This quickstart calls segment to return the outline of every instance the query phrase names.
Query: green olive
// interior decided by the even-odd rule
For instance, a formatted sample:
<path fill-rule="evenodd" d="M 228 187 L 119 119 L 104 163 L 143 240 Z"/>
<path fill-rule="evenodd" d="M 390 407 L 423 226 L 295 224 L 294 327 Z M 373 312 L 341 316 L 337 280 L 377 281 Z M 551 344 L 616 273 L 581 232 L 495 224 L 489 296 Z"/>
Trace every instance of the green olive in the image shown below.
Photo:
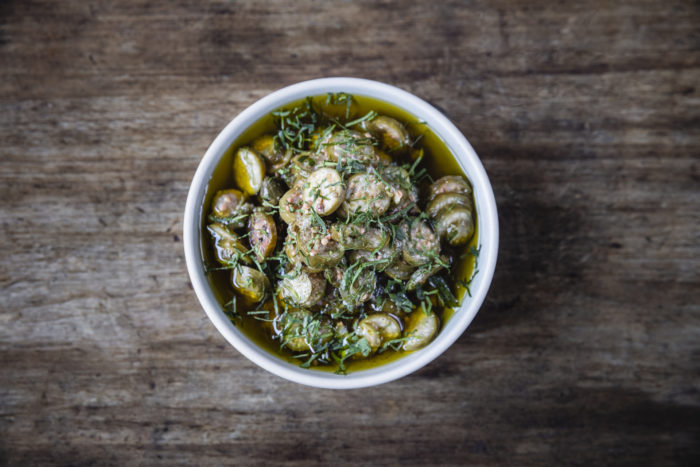
<path fill-rule="evenodd" d="M 436 314 L 432 311 L 426 314 L 421 308 L 413 312 L 408 316 L 406 326 L 402 335 L 406 338 L 402 346 L 403 350 L 410 351 L 420 349 L 432 341 L 439 329 L 440 323 Z"/>
<path fill-rule="evenodd" d="M 286 190 L 284 183 L 281 179 L 267 176 L 263 181 L 258 196 L 260 202 L 264 205 L 278 206 L 281 197 L 285 194 Z"/>
<path fill-rule="evenodd" d="M 238 266 L 232 270 L 231 282 L 235 291 L 249 302 L 256 303 L 263 299 L 266 291 L 270 288 L 270 283 L 266 275 L 256 269 L 246 266 Z"/>
<path fill-rule="evenodd" d="M 279 145 L 273 135 L 268 134 L 260 137 L 253 141 L 251 146 L 253 150 L 264 158 L 270 173 L 275 173 L 286 166 L 291 158 L 292 154 L 292 150 L 286 150 Z"/>
<path fill-rule="evenodd" d="M 380 115 L 370 120 L 362 122 L 361 125 L 362 129 L 369 132 L 379 139 L 386 150 L 392 153 L 401 151 L 411 145 L 411 138 L 405 126 L 396 119 L 384 115 Z"/>
<path fill-rule="evenodd" d="M 297 185 L 288 190 L 281 198 L 279 202 L 279 212 L 281 219 L 289 225 L 293 224 L 297 217 L 297 215 L 305 211 L 301 187 Z"/>
<path fill-rule="evenodd" d="M 473 236 L 475 229 L 472 212 L 469 208 L 457 207 L 448 210 L 444 210 L 440 212 L 436 219 L 436 231 L 440 237 L 446 240 L 450 245 L 454 246 L 466 244 Z"/>
<path fill-rule="evenodd" d="M 312 274 L 304 272 L 300 272 L 292 277 L 285 278 L 279 283 L 278 292 L 281 298 L 291 304 L 301 307 L 309 307 L 315 305 L 324 297 L 326 288 L 326 279 L 320 274 Z"/>
<path fill-rule="evenodd" d="M 390 266 L 393 262 L 395 257 L 397 256 L 392 242 L 388 242 L 378 249 L 370 250 L 354 250 L 350 252 L 349 258 L 351 263 L 359 261 L 366 262 L 371 262 L 377 272 L 382 272 Z"/>
<path fill-rule="evenodd" d="M 428 202 L 430 202 L 439 195 L 445 193 L 457 193 L 470 196 L 472 192 L 472 188 L 469 182 L 461 176 L 444 176 L 430 185 L 428 192 Z"/>
<path fill-rule="evenodd" d="M 455 207 L 461 207 L 470 210 L 472 209 L 473 205 L 471 198 L 459 193 L 452 192 L 448 193 L 444 193 L 436 196 L 427 206 L 425 211 L 431 218 L 435 219 L 441 211 L 449 210 Z"/>
<path fill-rule="evenodd" d="M 375 173 L 357 173 L 348 178 L 345 194 L 345 200 L 343 203 L 343 210 L 348 216 L 357 213 L 366 212 L 370 214 L 374 217 L 378 217 L 385 213 L 390 207 L 392 191 L 390 187 L 388 187 L 383 179 Z"/>
<path fill-rule="evenodd" d="M 332 324 L 325 318 L 315 318 L 311 312 L 303 309 L 288 311 L 280 315 L 275 321 L 273 325 L 278 335 L 282 340 L 282 344 L 294 352 L 316 351 L 332 339 L 335 334 Z"/>
<path fill-rule="evenodd" d="M 409 279 L 416 267 L 406 262 L 401 255 L 397 255 L 394 260 L 383 272 L 388 276 L 396 280 L 404 281 Z"/>
<path fill-rule="evenodd" d="M 412 221 L 402 223 L 401 228 L 406 238 L 402 249 L 404 261 L 414 266 L 420 266 L 429 262 L 439 255 L 440 249 L 439 237 L 433 232 L 428 223 L 418 218 Z"/>
<path fill-rule="evenodd" d="M 292 231 L 291 225 L 287 230 L 287 234 L 284 245 L 283 250 L 289 261 L 292 269 L 298 270 L 302 268 L 303 264 L 303 259 L 298 250 L 297 245 L 296 235 Z M 317 270 L 312 272 L 318 272 Z"/>
<path fill-rule="evenodd" d="M 247 264 L 251 264 L 251 260 L 246 255 L 247 251 L 236 233 L 230 230 L 222 224 L 218 223 L 214 223 L 206 226 L 214 240 L 216 257 L 219 262 L 224 265 L 228 265 L 236 261 L 241 261 Z"/>
<path fill-rule="evenodd" d="M 344 256 L 336 265 L 326 268 L 323 272 L 324 276 L 332 287 L 336 288 L 340 287 L 344 272 L 347 268 L 347 261 Z"/>
<path fill-rule="evenodd" d="M 234 229 L 238 229 L 245 226 L 247 216 L 253 209 L 253 205 L 247 202 L 247 195 L 236 189 L 222 190 L 217 192 L 212 202 L 212 214 L 217 217 L 219 222 L 228 226 Z"/>
<path fill-rule="evenodd" d="M 399 318 L 403 318 L 406 316 L 406 312 L 402 309 L 392 300 L 387 298 L 383 302 L 381 308 L 380 308 L 382 312 L 390 314 L 395 316 Z M 415 309 L 415 306 L 411 301 L 411 307 Z"/>
<path fill-rule="evenodd" d="M 355 269 L 345 270 L 339 289 L 340 296 L 348 307 L 353 308 L 365 302 L 371 298 L 372 294 L 376 288 L 376 273 L 370 269 L 360 270 L 359 275 Z"/>
<path fill-rule="evenodd" d="M 401 325 L 395 318 L 388 314 L 384 313 L 376 313 L 370 315 L 359 321 L 355 328 L 356 335 L 366 338 L 374 353 L 382 344 L 401 337 Z"/>
<path fill-rule="evenodd" d="M 341 244 L 334 240 L 327 228 L 323 228 L 314 221 L 312 217 L 304 216 L 299 216 L 295 223 L 299 251 L 302 255 L 307 266 L 314 269 L 324 269 L 336 265 L 343 257 L 345 251 Z"/>
<path fill-rule="evenodd" d="M 430 263 L 420 267 L 412 273 L 406 285 L 406 289 L 410 291 L 416 289 L 416 287 L 425 283 L 427 279 L 441 270 L 445 267 L 443 264 L 449 264 L 449 259 L 444 256 L 440 256 L 440 262 Z"/>
<path fill-rule="evenodd" d="M 277 229 L 273 217 L 267 214 L 260 209 L 256 209 L 250 216 L 248 220 L 249 243 L 258 260 L 262 260 L 271 255 L 275 248 L 277 240 Z"/>
<path fill-rule="evenodd" d="M 345 188 L 342 182 L 341 176 L 335 169 L 327 167 L 322 167 L 309 175 L 303 184 L 302 195 L 305 203 L 309 205 L 320 216 L 327 216 L 333 213 L 341 204 L 345 198 Z"/>
<path fill-rule="evenodd" d="M 347 250 L 352 250 L 359 249 L 371 251 L 384 247 L 391 239 L 390 233 L 383 229 L 364 226 L 350 223 L 336 222 L 330 228 L 330 234 L 332 238 L 343 246 Z"/>
<path fill-rule="evenodd" d="M 377 163 L 379 160 L 373 141 L 360 133 L 355 131 L 344 130 L 332 134 L 327 143 L 323 143 L 329 159 L 334 162 L 339 160 L 344 161 L 353 160 L 365 163 Z"/>
<path fill-rule="evenodd" d="M 312 173 L 322 167 L 326 157 L 320 153 L 307 152 L 298 155 L 292 158 L 289 166 L 292 177 L 292 185 L 303 184 L 308 180 Z"/>
<path fill-rule="evenodd" d="M 258 193 L 262 185 L 263 180 L 265 176 L 265 165 L 261 157 L 254 151 L 249 148 L 244 147 L 236 151 L 233 162 L 233 177 L 236 184 L 242 191 L 249 195 L 254 195 Z"/>

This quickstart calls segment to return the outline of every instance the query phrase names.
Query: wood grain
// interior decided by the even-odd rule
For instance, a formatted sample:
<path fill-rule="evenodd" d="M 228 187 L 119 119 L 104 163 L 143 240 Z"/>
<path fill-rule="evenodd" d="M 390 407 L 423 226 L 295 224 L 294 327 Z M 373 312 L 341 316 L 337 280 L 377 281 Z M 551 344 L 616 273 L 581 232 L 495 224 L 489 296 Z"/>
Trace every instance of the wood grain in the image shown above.
<path fill-rule="evenodd" d="M 690 1 L 589 2 L 469 1 L 424 2 L 208 1 L 3 1 L 0 10 L 0 462 L 9 465 L 291 464 L 696 465 L 700 462 L 700 88 L 700 6 Z M 377 388 L 339 392 L 303 388 L 262 371 L 231 348 L 205 317 L 188 282 L 181 239 L 182 215 L 188 186 L 202 154 L 221 128 L 251 102 L 284 85 L 315 77 L 344 75 L 373 78 L 402 87 L 435 104 L 465 133 L 483 161 L 496 191 L 502 233 L 499 263 L 488 299 L 470 328 L 444 355 L 412 376 Z"/>

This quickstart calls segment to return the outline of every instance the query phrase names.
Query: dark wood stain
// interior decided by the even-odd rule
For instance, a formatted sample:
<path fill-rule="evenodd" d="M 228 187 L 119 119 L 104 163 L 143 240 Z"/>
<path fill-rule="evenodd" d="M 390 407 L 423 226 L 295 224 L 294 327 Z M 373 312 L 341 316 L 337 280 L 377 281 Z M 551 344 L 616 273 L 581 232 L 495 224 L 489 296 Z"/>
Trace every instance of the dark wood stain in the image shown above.
<path fill-rule="evenodd" d="M 0 463 L 11 465 L 291 464 L 696 465 L 700 462 L 700 259 L 699 123 L 700 7 L 693 1 L 592 2 L 466 1 L 426 2 L 206 1 L 4 1 L 0 4 Z M 274 89 L 309 78 L 345 75 L 383 80 L 417 94 L 445 112 L 467 136 L 488 170 L 500 208 L 501 250 L 494 282 L 484 306 L 467 332 L 437 360 L 409 377 L 380 387 L 340 392 L 303 388 L 262 371 L 231 348 L 210 324 L 194 296 L 184 263 L 181 226 L 187 189 L 202 154 L 218 132 L 241 110 Z"/>

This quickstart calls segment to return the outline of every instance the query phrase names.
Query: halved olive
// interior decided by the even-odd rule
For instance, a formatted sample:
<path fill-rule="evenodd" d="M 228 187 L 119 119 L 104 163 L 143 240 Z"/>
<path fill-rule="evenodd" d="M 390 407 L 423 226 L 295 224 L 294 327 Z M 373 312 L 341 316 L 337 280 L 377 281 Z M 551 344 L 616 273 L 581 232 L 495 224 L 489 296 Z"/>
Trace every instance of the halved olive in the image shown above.
<path fill-rule="evenodd" d="M 358 322 L 354 330 L 358 336 L 363 337 L 367 340 L 374 353 L 382 344 L 397 338 L 401 337 L 401 325 L 395 318 L 388 314 L 384 313 L 377 313 L 369 315 Z"/>
<path fill-rule="evenodd" d="M 234 229 L 242 228 L 245 225 L 247 216 L 253 209 L 253 205 L 247 202 L 247 195 L 236 189 L 222 190 L 217 192 L 212 202 L 212 214 L 218 218 L 220 222 Z"/>
<path fill-rule="evenodd" d="M 311 217 L 306 217 L 300 216 L 295 223 L 295 230 L 297 238 L 299 251 L 302 255 L 308 267 L 314 269 L 323 269 L 334 266 L 342 259 L 345 251 L 343 247 L 336 241 L 331 236 L 327 229 L 323 232 L 320 225 L 313 221 Z"/>
<path fill-rule="evenodd" d="M 359 249 L 372 251 L 381 248 L 391 241 L 390 233 L 386 230 L 378 228 L 364 226 L 351 223 L 337 222 L 330 227 L 330 234 L 332 238 L 343 246 L 347 250 Z"/>
<path fill-rule="evenodd" d="M 326 318 L 314 319 L 312 313 L 307 310 L 300 309 L 285 312 L 275 319 L 274 327 L 284 346 L 295 352 L 310 351 L 314 352 L 334 337 L 335 332 L 331 323 Z"/>
<path fill-rule="evenodd" d="M 266 275 L 256 269 L 246 266 L 239 266 L 232 270 L 231 282 L 234 289 L 237 293 L 249 301 L 255 303 L 261 301 L 264 297 L 267 290 L 270 286 L 270 282 Z"/>
<path fill-rule="evenodd" d="M 328 156 L 330 161 L 345 161 L 354 160 L 370 164 L 378 162 L 379 158 L 375 149 L 373 140 L 356 131 L 343 130 L 332 134 L 327 142 L 322 143 Z"/>
<path fill-rule="evenodd" d="M 322 167 L 309 175 L 303 186 L 302 194 L 304 201 L 316 211 L 319 216 L 327 216 L 334 212 L 341 204 L 345 198 L 345 189 L 340 175 L 335 169 L 327 167 Z"/>
<path fill-rule="evenodd" d="M 278 292 L 282 299 L 286 300 L 294 305 L 302 307 L 309 307 L 314 305 L 320 301 L 325 294 L 326 284 L 326 279 L 320 274 L 312 274 L 304 272 L 300 272 L 296 276 L 289 278 L 285 278 L 279 283 Z"/>
<path fill-rule="evenodd" d="M 449 259 L 445 256 L 441 256 L 440 261 L 422 266 L 415 270 L 411 275 L 406 285 L 406 290 L 414 290 L 419 285 L 423 285 L 427 279 L 441 270 L 445 267 L 444 264 L 449 264 Z"/>
<path fill-rule="evenodd" d="M 460 207 L 456 207 L 449 210 L 445 210 L 440 212 L 436 219 L 436 231 L 440 237 L 446 240 L 450 245 L 455 246 L 467 243 L 473 236 L 475 229 L 472 211 L 468 209 Z"/>
<path fill-rule="evenodd" d="M 251 264 L 251 260 L 246 255 L 247 251 L 245 247 L 241 242 L 237 234 L 236 234 L 220 223 L 214 223 L 206 226 L 214 240 L 215 248 L 215 254 L 217 259 L 221 264 L 228 265 L 235 261 L 241 261 L 247 264 Z"/>
<path fill-rule="evenodd" d="M 236 185 L 244 192 L 249 195 L 257 194 L 261 187 L 265 174 L 265 165 L 260 155 L 249 148 L 239 148 L 233 159 L 233 175 Z"/>
<path fill-rule="evenodd" d="M 408 263 L 415 266 L 420 266 L 429 262 L 440 254 L 440 244 L 438 236 L 432 230 L 426 221 L 417 218 L 412 221 L 403 223 L 400 228 L 405 232 L 406 238 L 402 250 L 404 260 Z"/>
<path fill-rule="evenodd" d="M 267 257 L 274 251 L 277 240 L 277 230 L 274 218 L 259 209 L 251 214 L 248 220 L 249 242 L 258 259 L 261 260 Z"/>
<path fill-rule="evenodd" d="M 251 146 L 253 150 L 264 158 L 270 173 L 275 173 L 286 166 L 291 158 L 292 154 L 292 151 L 283 149 L 276 141 L 274 136 L 270 134 L 266 134 L 254 140 Z"/>
<path fill-rule="evenodd" d="M 432 341 L 439 329 L 440 323 L 436 314 L 432 311 L 427 314 L 422 310 L 418 309 L 410 314 L 407 319 L 406 327 L 402 335 L 407 338 L 403 343 L 402 348 L 407 351 L 416 350 L 423 347 Z"/>
<path fill-rule="evenodd" d="M 342 205 L 345 214 L 350 215 L 357 213 L 364 212 L 370 213 L 373 217 L 378 217 L 385 213 L 389 208 L 391 203 L 393 191 L 379 175 L 375 173 L 355 173 L 348 179 L 345 194 L 345 200 Z"/>
<path fill-rule="evenodd" d="M 281 198 L 286 193 L 286 188 L 283 181 L 279 178 L 267 176 L 263 181 L 258 196 L 259 199 L 263 205 L 269 204 L 270 205 L 277 206 Z"/>
<path fill-rule="evenodd" d="M 351 264 L 358 261 L 367 262 L 371 262 L 377 272 L 382 272 L 392 264 L 397 254 L 392 243 L 388 242 L 380 248 L 372 250 L 362 250 L 360 249 L 351 251 L 349 257 Z"/>
<path fill-rule="evenodd" d="M 294 156 L 289 165 L 290 172 L 292 177 L 291 182 L 292 185 L 301 184 L 305 183 L 306 181 L 312 173 L 321 167 L 325 157 L 319 153 L 318 154 L 309 152 Z"/>
<path fill-rule="evenodd" d="M 350 268 L 349 272 L 346 270 L 341 281 L 339 292 L 344 302 L 351 308 L 355 307 L 365 302 L 369 299 L 376 288 L 376 273 L 370 269 L 358 271 Z"/>
<path fill-rule="evenodd" d="M 408 280 L 416 267 L 406 262 L 401 255 L 397 255 L 394 260 L 383 272 L 391 278 L 402 281 Z"/>
<path fill-rule="evenodd" d="M 304 211 L 303 208 L 304 203 L 303 200 L 301 187 L 297 185 L 288 190 L 280 199 L 279 204 L 279 214 L 283 221 L 290 225 L 295 221 L 298 214 Z"/>

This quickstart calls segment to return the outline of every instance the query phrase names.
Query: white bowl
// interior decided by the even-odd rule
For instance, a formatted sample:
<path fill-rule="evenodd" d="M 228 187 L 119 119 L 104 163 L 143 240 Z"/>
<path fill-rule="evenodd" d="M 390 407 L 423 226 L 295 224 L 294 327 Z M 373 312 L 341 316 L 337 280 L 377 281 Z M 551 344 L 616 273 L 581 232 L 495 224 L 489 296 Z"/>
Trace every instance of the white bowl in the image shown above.
<path fill-rule="evenodd" d="M 206 152 L 197 169 L 189 191 L 184 214 L 183 236 L 187 268 L 197 297 L 211 321 L 228 342 L 249 359 L 261 367 L 279 376 L 298 383 L 322 388 L 343 389 L 366 387 L 388 382 L 412 373 L 430 362 L 446 350 L 468 327 L 484 300 L 491 282 L 496 263 L 499 238 L 497 212 L 491 184 L 477 155 L 463 135 L 445 116 L 423 100 L 401 89 L 375 81 L 353 78 L 324 78 L 297 83 L 276 91 L 257 101 L 234 118 L 218 135 Z M 202 218 L 206 215 L 203 204 L 212 173 L 224 154 L 245 129 L 272 111 L 308 96 L 321 95 L 331 92 L 341 92 L 383 100 L 408 112 L 426 123 L 446 144 L 473 185 L 480 251 L 477 274 L 471 284 L 471 297 L 466 297 L 435 339 L 426 347 L 385 365 L 365 370 L 351 371 L 346 375 L 307 369 L 291 364 L 261 348 L 233 325 L 225 315 L 211 288 L 204 271 L 201 235 Z"/>

